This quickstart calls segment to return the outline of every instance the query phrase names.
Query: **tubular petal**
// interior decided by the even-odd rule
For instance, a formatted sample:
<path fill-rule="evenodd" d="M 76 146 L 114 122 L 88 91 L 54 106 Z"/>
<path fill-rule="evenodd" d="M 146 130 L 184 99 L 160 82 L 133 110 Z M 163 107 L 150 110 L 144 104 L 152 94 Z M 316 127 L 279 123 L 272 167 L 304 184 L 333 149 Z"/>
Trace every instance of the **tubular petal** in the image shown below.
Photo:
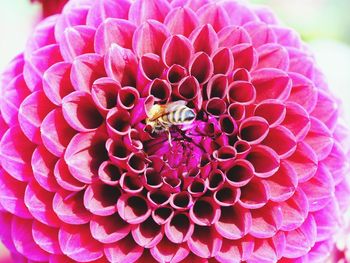
<path fill-rule="evenodd" d="M 196 225 L 193 234 L 187 242 L 189 249 L 195 254 L 200 257 L 204 258 L 208 258 L 216 256 L 220 250 L 220 249 L 222 245 L 222 238 L 213 226 L 200 226 Z"/>

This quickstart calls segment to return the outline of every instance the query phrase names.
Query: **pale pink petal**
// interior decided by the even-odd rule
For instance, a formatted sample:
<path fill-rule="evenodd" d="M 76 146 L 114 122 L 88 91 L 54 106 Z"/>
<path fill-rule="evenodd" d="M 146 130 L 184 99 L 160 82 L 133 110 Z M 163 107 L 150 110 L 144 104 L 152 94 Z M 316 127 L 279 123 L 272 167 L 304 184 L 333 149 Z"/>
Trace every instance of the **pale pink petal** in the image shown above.
<path fill-rule="evenodd" d="M 34 221 L 33 224 L 32 228 L 32 232 L 33 238 L 36 244 L 42 249 L 51 254 L 55 254 L 58 255 L 62 254 L 61 248 L 60 248 L 58 240 L 58 233 L 59 229 L 41 223 L 37 221 Z"/>
<path fill-rule="evenodd" d="M 197 15 L 190 9 L 186 7 L 180 7 L 170 10 L 170 11 L 165 18 L 164 23 L 167 27 L 171 34 L 176 35 L 174 34 L 179 34 L 188 37 L 191 33 L 198 25 L 199 23 Z"/>
<path fill-rule="evenodd" d="M 160 22 L 163 22 L 166 16 L 170 10 L 170 6 L 167 0 L 152 0 L 148 1 L 142 0 L 137 0 L 131 5 L 130 9 L 128 19 L 132 22 L 137 25 L 139 25 L 151 19 L 152 19 L 156 20 Z"/>

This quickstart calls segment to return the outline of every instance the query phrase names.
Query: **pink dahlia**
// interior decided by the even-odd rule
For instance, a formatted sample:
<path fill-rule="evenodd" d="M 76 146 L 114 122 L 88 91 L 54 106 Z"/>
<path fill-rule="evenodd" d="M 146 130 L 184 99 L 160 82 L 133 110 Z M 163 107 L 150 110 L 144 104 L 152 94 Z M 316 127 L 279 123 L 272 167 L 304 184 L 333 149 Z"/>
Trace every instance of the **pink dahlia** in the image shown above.
<path fill-rule="evenodd" d="M 257 9 L 235 1 L 139 0 L 72 0 L 66 5 L 61 14 L 47 18 L 37 26 L 24 52 L 12 61 L 2 78 L 0 159 L 2 164 L 0 182 L 1 238 L 13 254 L 34 261 L 65 262 L 280 262 L 323 262 L 333 248 L 333 237 L 342 225 L 342 215 L 348 203 L 349 191 L 345 176 L 348 171 L 347 132 L 338 119 L 338 103 L 331 94 L 312 56 L 295 32 L 279 25 L 272 13 L 265 9 Z M 152 120 L 154 108 L 166 108 L 179 102 L 183 108 L 171 116 L 166 112 Z M 196 117 L 184 125 L 179 120 L 186 110 Z"/>

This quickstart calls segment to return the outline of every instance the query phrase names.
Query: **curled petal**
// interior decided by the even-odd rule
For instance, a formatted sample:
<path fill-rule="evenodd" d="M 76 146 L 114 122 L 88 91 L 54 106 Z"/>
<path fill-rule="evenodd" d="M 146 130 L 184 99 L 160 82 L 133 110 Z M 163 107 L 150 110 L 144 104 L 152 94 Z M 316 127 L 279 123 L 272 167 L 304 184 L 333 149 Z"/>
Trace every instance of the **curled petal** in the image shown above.
<path fill-rule="evenodd" d="M 99 177 L 100 180 L 105 184 L 113 186 L 118 185 L 121 177 L 122 173 L 119 167 L 113 164 L 112 162 L 108 161 L 104 161 L 99 167 L 98 173 Z"/>
<path fill-rule="evenodd" d="M 247 156 L 246 158 L 254 167 L 256 177 L 257 176 L 265 178 L 270 176 L 274 174 L 279 168 L 280 162 L 279 156 L 271 148 L 264 146 L 260 145 L 255 147 L 254 147 Z"/>
<path fill-rule="evenodd" d="M 31 158 L 33 152 L 35 148 L 35 145 L 31 143 L 23 133 L 19 126 L 14 126 L 9 128 L 3 136 L 0 143 L 0 148 L 1 164 L 2 168 L 11 175 L 11 176 L 20 181 L 27 181 L 32 177 Z"/>
<path fill-rule="evenodd" d="M 181 80 L 185 78 L 187 74 L 187 70 L 183 67 L 179 65 L 173 64 L 166 72 L 166 78 L 167 80 L 170 84 L 175 86 L 179 84 Z"/>
<path fill-rule="evenodd" d="M 61 157 L 63 154 L 72 137 L 77 133 L 67 122 L 64 117 L 61 109 L 57 108 L 48 113 L 44 119 L 40 127 L 41 139 L 45 148 L 57 157 Z"/>
<path fill-rule="evenodd" d="M 48 99 L 55 105 L 61 105 L 61 102 L 64 97 L 73 91 L 73 87 L 70 80 L 70 76 L 72 64 L 67 62 L 60 62 L 53 65 L 44 72 L 43 79 L 43 90 Z"/>
<path fill-rule="evenodd" d="M 280 69 L 286 71 L 288 70 L 289 64 L 289 56 L 287 50 L 282 46 L 278 44 L 274 44 L 270 43 L 260 46 L 257 50 L 257 51 L 259 55 L 259 61 L 257 67 L 258 68 L 273 68 Z"/>
<path fill-rule="evenodd" d="M 25 204 L 24 199 L 26 187 L 26 184 L 13 178 L 13 177 L 8 174 L 2 169 L 0 169 L 0 203 L 2 207 L 2 210 L 7 211 L 10 213 L 23 218 L 28 218 L 29 220 L 32 216 L 28 209 L 28 208 Z"/>
<path fill-rule="evenodd" d="M 19 253 L 26 257 L 27 259 L 35 261 L 48 261 L 50 254 L 45 251 L 38 246 L 33 239 L 32 230 L 33 220 L 23 219 L 19 217 L 15 217 L 12 219 L 11 232 L 12 236 L 14 245 L 18 253 Z"/>
<path fill-rule="evenodd" d="M 38 246 L 45 251 L 51 254 L 55 254 L 59 255 L 62 254 L 61 248 L 60 248 L 58 240 L 58 229 L 41 223 L 37 221 L 34 221 L 32 227 L 32 231 L 33 239 Z"/>
<path fill-rule="evenodd" d="M 174 213 L 173 209 L 169 207 L 160 207 L 152 211 L 152 217 L 154 220 L 158 225 L 162 225 L 169 221 L 172 217 L 173 217 Z"/>
<path fill-rule="evenodd" d="M 118 199 L 117 206 L 119 215 L 127 222 L 130 224 L 139 224 L 143 222 L 148 218 L 151 213 L 151 210 L 150 210 L 147 202 L 142 196 L 129 194 L 124 194 Z"/>
<path fill-rule="evenodd" d="M 233 54 L 234 60 L 234 69 L 241 69 L 241 68 L 245 69 L 249 71 L 257 65 L 258 59 L 257 52 L 250 43 L 244 43 L 242 44 L 238 44 L 232 47 L 231 50 Z"/>
<path fill-rule="evenodd" d="M 156 191 L 148 192 L 147 194 L 147 198 L 151 206 L 156 207 L 164 206 L 168 204 L 170 202 L 171 194 L 168 192 L 161 190 L 154 190 Z"/>
<path fill-rule="evenodd" d="M 251 117 L 246 119 L 240 124 L 239 129 L 239 135 L 240 139 L 247 141 L 250 145 L 258 144 L 264 140 L 269 133 L 269 126 L 266 120 L 260 117 Z"/>
<path fill-rule="evenodd" d="M 104 184 L 96 183 L 88 186 L 84 193 L 84 204 L 85 208 L 95 215 L 104 216 L 108 216 L 113 214 L 118 210 L 116 205 L 121 193 L 120 189 L 118 187 L 106 185 Z"/>
<path fill-rule="evenodd" d="M 106 147 L 108 154 L 109 158 L 111 159 L 112 163 L 116 165 L 120 168 L 126 168 L 126 163 L 129 153 L 128 149 L 127 149 L 126 145 L 124 145 L 123 141 L 120 140 L 114 141 L 112 139 L 108 139 L 108 141 L 106 143 Z"/>
<path fill-rule="evenodd" d="M 82 182 L 87 183 L 91 183 L 98 175 L 98 169 L 100 165 L 103 161 L 107 160 L 108 156 L 107 152 L 105 148 L 105 144 L 106 140 L 104 135 L 99 132 L 90 132 L 86 133 L 80 133 L 74 136 L 67 147 L 64 155 L 64 159 L 67 164 L 70 171 L 75 178 Z"/>
<path fill-rule="evenodd" d="M 125 20 L 113 18 L 109 18 L 104 20 L 101 25 L 97 28 L 94 43 L 94 48 L 97 54 L 103 55 L 107 53 L 109 48 L 112 44 L 116 44 L 122 47 L 131 49 L 132 45 L 132 39 L 134 32 L 136 29 L 135 25 Z M 104 1 L 97 1 L 100 2 L 106 2 Z M 127 2 L 129 1 L 124 1 Z"/>
<path fill-rule="evenodd" d="M 120 82 L 122 86 L 134 86 L 136 83 L 137 59 L 134 53 L 130 50 L 122 47 L 117 44 L 113 43 L 106 54 L 104 59 L 104 63 L 107 75 L 113 79 Z"/>
<path fill-rule="evenodd" d="M 126 192 L 135 194 L 140 192 L 143 190 L 143 186 L 141 181 L 138 175 L 136 175 L 129 173 L 124 173 L 121 177 L 119 183 L 122 189 Z"/>
<path fill-rule="evenodd" d="M 242 121 L 245 117 L 245 109 L 244 105 L 243 105 L 239 103 L 233 103 L 231 104 L 230 104 L 227 110 L 230 116 L 237 122 Z"/>
<path fill-rule="evenodd" d="M 195 99 L 200 93 L 200 87 L 198 82 L 197 79 L 192 76 L 189 76 L 182 79 L 177 87 L 175 88 L 174 93 L 182 99 L 188 101 Z"/>
<path fill-rule="evenodd" d="M 255 239 L 254 250 L 251 258 L 252 262 L 276 262 L 280 260 L 280 259 L 283 255 L 286 244 L 286 240 L 285 235 L 283 232 L 277 232 L 274 236 L 269 239 Z"/>
<path fill-rule="evenodd" d="M 161 261 L 164 260 L 167 262 L 176 263 L 180 262 L 185 258 L 186 258 L 190 251 L 186 245 L 185 243 L 174 246 L 172 242 L 167 238 L 164 236 L 161 242 L 157 244 L 157 245 L 150 249 L 150 251 L 154 259 L 155 259 L 159 262 L 163 262 Z"/>
<path fill-rule="evenodd" d="M 237 202 L 239 198 L 240 192 L 239 188 L 232 187 L 228 185 L 229 186 L 224 186 L 220 189 L 215 192 L 213 197 L 216 203 L 221 206 L 231 206 Z"/>
<path fill-rule="evenodd" d="M 103 62 L 103 57 L 97 54 L 84 54 L 74 58 L 72 65 L 70 77 L 71 78 L 71 82 L 75 90 L 80 91 L 90 92 L 92 86 L 94 81 L 99 78 L 106 76 L 105 69 Z"/>
<path fill-rule="evenodd" d="M 215 97 L 207 101 L 206 105 L 204 107 L 207 112 L 211 115 L 215 117 L 219 117 L 221 115 L 225 113 L 226 109 L 226 105 L 223 99 L 222 99 Z"/>
<path fill-rule="evenodd" d="M 207 24 L 194 30 L 189 37 L 192 42 L 195 52 L 199 52 L 202 51 L 210 55 L 216 50 L 217 50 L 219 43 L 218 37 L 214 29 L 211 24 Z"/>
<path fill-rule="evenodd" d="M 93 101 L 97 107 L 102 113 L 107 114 L 109 110 L 116 106 L 117 102 L 118 93 L 121 89 L 121 87 L 120 83 L 110 78 L 100 78 L 95 81 L 92 86 L 91 92 L 91 96 Z"/>
<path fill-rule="evenodd" d="M 208 258 L 216 256 L 220 250 L 220 249 L 222 245 L 222 238 L 218 232 L 217 232 L 213 226 L 197 226 L 196 224 L 193 235 L 190 238 L 187 243 L 191 251 L 198 256 L 204 258 Z"/>
<path fill-rule="evenodd" d="M 87 25 L 95 27 L 97 27 L 102 23 L 110 18 L 112 18 L 127 19 L 130 6 L 130 2 L 127 0 L 121 0 L 116 2 L 114 1 L 103 1 L 97 0 L 99 1 L 94 1 L 89 9 L 86 20 Z"/>
<path fill-rule="evenodd" d="M 272 128 L 280 124 L 281 122 L 285 120 L 287 109 L 286 111 L 286 106 L 282 103 L 276 100 L 266 100 L 261 102 L 256 106 L 254 110 L 254 114 L 255 116 L 259 116 L 265 119 L 269 124 L 270 128 Z"/>
<path fill-rule="evenodd" d="M 222 131 L 226 134 L 230 136 L 236 134 L 238 129 L 237 125 L 235 121 L 232 117 L 233 116 L 227 115 L 224 115 L 220 116 L 219 122 L 221 130 Z"/>
<path fill-rule="evenodd" d="M 259 238 L 270 238 L 276 235 L 277 231 L 281 228 L 283 215 L 280 206 L 278 205 L 268 203 L 267 205 L 259 209 L 254 209 L 251 211 L 252 219 L 252 224 L 249 233 L 253 236 Z"/>
<path fill-rule="evenodd" d="M 297 144 L 296 139 L 293 134 L 293 133 L 283 126 L 277 126 L 277 127 L 270 129 L 269 132 L 268 136 L 266 137 L 262 143 L 263 144 L 271 148 L 278 154 L 281 159 L 287 158 L 293 154 L 296 148 Z"/>
<path fill-rule="evenodd" d="M 98 216 L 94 215 L 90 222 L 90 230 L 93 237 L 95 239 L 102 243 L 106 244 L 110 244 L 118 241 L 122 239 L 128 235 L 131 229 L 131 225 L 127 223 L 116 213 L 108 216 Z"/>
<path fill-rule="evenodd" d="M 252 223 L 252 218 L 250 210 L 244 208 L 237 204 L 232 206 L 221 207 L 221 215 L 219 219 L 215 224 L 216 230 L 225 238 L 232 240 L 239 240 L 248 233 L 251 227 Z"/>
<path fill-rule="evenodd" d="M 84 206 L 83 200 L 84 198 L 84 190 L 79 192 L 74 192 L 69 194 L 68 192 L 64 193 L 56 193 L 53 199 L 52 206 L 59 219 L 68 224 L 76 225 L 80 225 L 85 224 L 89 222 L 91 218 L 91 214 Z"/>
<path fill-rule="evenodd" d="M 236 155 L 236 151 L 234 147 L 226 145 L 227 146 L 223 146 L 213 152 L 213 156 L 218 162 L 218 166 L 223 169 L 226 169 L 232 162 L 235 159 Z"/>
<path fill-rule="evenodd" d="M 163 80 L 157 78 L 152 81 L 146 89 L 147 91 L 148 89 L 148 94 L 144 94 L 146 95 L 153 96 L 156 102 L 165 103 L 169 101 L 171 94 L 171 87 L 167 81 Z"/>
<path fill-rule="evenodd" d="M 173 35 L 167 39 L 163 45 L 162 50 L 162 59 L 164 64 L 169 67 L 175 64 L 185 67 L 187 67 L 190 59 L 193 53 L 193 49 L 191 44 L 189 40 L 185 37 L 181 35 Z"/>
<path fill-rule="evenodd" d="M 22 103 L 19 109 L 18 118 L 19 123 L 22 130 L 29 140 L 37 144 L 41 143 L 40 130 L 40 126 L 43 120 L 48 113 L 53 109 L 53 105 L 47 98 L 43 91 L 38 91 L 29 95 Z"/>
<path fill-rule="evenodd" d="M 205 52 L 198 52 L 193 56 L 191 62 L 190 60 L 189 71 L 190 75 L 195 77 L 200 84 L 203 84 L 207 82 L 210 78 L 214 72 L 214 66 L 211 59 L 210 58 Z"/>
<path fill-rule="evenodd" d="M 82 183 L 72 176 L 65 161 L 61 158 L 56 163 L 54 169 L 54 176 L 59 186 L 66 190 L 75 192 L 79 191 L 85 188 L 85 184 Z"/>
<path fill-rule="evenodd" d="M 139 25 L 152 19 L 156 20 L 160 22 L 163 22 L 166 16 L 170 10 L 170 4 L 165 0 L 152 0 L 150 1 L 138 0 L 131 4 L 128 19 L 132 22 L 137 25 Z"/>
<path fill-rule="evenodd" d="M 243 159 L 238 159 L 228 168 L 227 168 L 225 173 L 227 182 L 231 185 L 235 187 L 241 187 L 249 183 L 249 181 L 253 178 L 254 174 L 254 168 L 251 163 Z"/>
<path fill-rule="evenodd" d="M 144 88 L 153 80 L 157 78 L 161 78 L 163 74 L 164 68 L 163 62 L 159 56 L 152 53 L 147 53 L 142 56 L 141 57 L 138 64 L 137 79 L 137 89 L 141 92 L 143 92 Z M 177 73 L 178 72 L 176 69 L 174 77 L 169 77 L 172 76 L 169 72 L 167 78 L 171 84 L 176 79 Z"/>
<path fill-rule="evenodd" d="M 235 103 L 236 102 L 244 105 L 248 105 L 255 101 L 256 96 L 256 92 L 254 87 L 251 83 L 244 81 L 233 81 L 228 88 L 228 90 L 227 94 L 228 98 L 231 103 Z"/>
<path fill-rule="evenodd" d="M 228 80 L 226 76 L 221 74 L 220 74 L 213 76 L 209 81 L 207 87 L 207 94 L 208 99 L 214 98 L 216 97 L 222 99 L 226 96 L 227 92 L 228 84 Z"/>
<path fill-rule="evenodd" d="M 179 211 L 186 210 L 192 206 L 193 204 L 192 197 L 189 193 L 185 192 L 178 192 L 180 193 L 173 194 L 170 198 L 170 203 L 173 208 Z"/>
<path fill-rule="evenodd" d="M 172 242 L 177 244 L 182 243 L 188 240 L 191 235 L 193 234 L 194 228 L 194 224 L 188 215 L 189 214 L 182 213 L 178 213 L 168 221 L 165 225 L 165 233 L 168 239 Z"/>
<path fill-rule="evenodd" d="M 251 77 L 249 71 L 247 69 L 243 68 L 238 68 L 234 70 L 231 75 L 231 79 L 234 81 L 245 81 L 249 82 L 251 81 Z"/>
<path fill-rule="evenodd" d="M 142 247 L 149 248 L 151 248 L 155 246 L 162 240 L 163 236 L 163 229 L 151 218 L 153 217 L 149 217 L 146 221 L 142 223 L 137 225 L 132 231 L 132 236 L 135 242 Z"/>
<path fill-rule="evenodd" d="M 217 169 L 215 169 L 210 172 L 206 180 L 208 190 L 215 191 L 218 189 L 223 185 L 225 180 L 225 176 L 223 172 L 221 170 Z"/>
<path fill-rule="evenodd" d="M 201 196 L 205 193 L 207 189 L 207 185 L 205 181 L 203 179 L 199 178 L 194 180 L 193 180 L 189 186 L 187 187 L 188 191 L 193 197 L 197 197 Z"/>
<path fill-rule="evenodd" d="M 65 61 L 72 62 L 76 56 L 87 53 L 93 53 L 93 41 L 95 34 L 95 29 L 91 27 L 87 26 L 76 26 L 74 27 L 70 27 L 65 30 L 62 36 L 60 43 L 60 51 Z"/>
<path fill-rule="evenodd" d="M 268 189 L 264 182 L 257 179 L 253 179 L 246 185 L 240 188 L 241 190 L 240 200 L 238 201 L 240 205 L 246 208 L 251 209 L 257 209 L 263 207 L 268 201 L 269 196 L 268 195 Z"/>
<path fill-rule="evenodd" d="M 107 123 L 107 130 L 109 134 L 112 138 L 117 138 L 121 136 L 126 135 L 128 134 L 131 128 L 131 123 L 130 125 L 131 119 L 130 114 L 128 111 L 121 109 L 122 110 L 115 108 L 108 112 L 106 121 Z"/>
<path fill-rule="evenodd" d="M 284 252 L 284 256 L 288 258 L 296 258 L 306 254 L 314 245 L 316 240 L 317 232 L 317 228 L 316 223 L 313 216 L 310 214 L 306 219 L 302 225 L 298 228 L 292 231 L 286 232 L 286 246 Z"/>
<path fill-rule="evenodd" d="M 135 107 L 136 104 L 139 99 L 140 96 L 136 88 L 130 87 L 124 87 L 119 90 L 117 101 L 117 106 L 125 110 L 130 110 Z"/>
<path fill-rule="evenodd" d="M 243 260 L 250 258 L 254 248 L 254 240 L 251 236 L 247 236 L 237 241 L 234 240 L 224 239 L 223 240 L 223 241 L 221 249 L 215 258 L 219 261 L 225 263 L 231 263 L 235 262 L 236 263 L 235 259 L 238 262 L 242 262 L 240 261 Z"/>
<path fill-rule="evenodd" d="M 59 230 L 58 240 L 63 253 L 75 261 L 88 262 L 99 259 L 103 256 L 103 252 L 101 244 L 95 240 L 93 238 L 90 233 L 89 229 L 89 225 L 86 224 L 84 225 L 75 226 L 71 225 L 67 225 L 63 227 Z M 79 247 L 79 249 L 76 248 Z"/>
<path fill-rule="evenodd" d="M 183 7 L 179 7 L 171 10 L 165 18 L 164 23 L 167 27 L 172 35 L 178 34 L 181 35 L 188 37 L 195 28 L 197 28 L 198 24 L 199 24 L 197 14 L 190 9 L 191 8 Z"/>
<path fill-rule="evenodd" d="M 221 213 L 219 206 L 211 199 L 213 198 L 206 197 L 202 197 L 204 198 L 197 199 L 194 203 L 192 207 L 190 209 L 190 217 L 195 224 L 201 226 L 209 226 L 216 223 L 220 217 Z"/>
<path fill-rule="evenodd" d="M 166 27 L 161 23 L 157 21 L 153 20 L 149 20 L 138 27 L 135 32 L 133 37 L 133 41 L 132 45 L 134 53 L 139 57 L 141 57 L 147 53 L 153 53 L 157 55 L 161 55 L 161 51 L 163 44 L 168 37 L 169 33 Z"/>
<path fill-rule="evenodd" d="M 143 180 L 145 187 L 149 190 L 160 188 L 163 184 L 163 181 L 158 171 L 153 168 L 147 168 L 144 173 Z"/>
<path fill-rule="evenodd" d="M 237 140 L 239 141 L 235 142 L 234 147 L 236 151 L 236 153 L 237 159 L 241 158 L 245 158 L 246 156 L 250 151 L 251 147 L 249 143 L 243 140 Z"/>
<path fill-rule="evenodd" d="M 58 185 L 53 173 L 54 167 L 58 159 L 49 152 L 43 146 L 39 146 L 34 150 L 31 161 L 32 168 L 34 176 L 39 185 L 48 191 L 53 192 L 57 191 Z"/>
<path fill-rule="evenodd" d="M 267 68 L 263 69 L 257 70 L 252 73 L 252 83 L 256 89 L 256 93 L 257 97 L 256 98 L 257 102 L 260 102 L 266 99 L 274 99 L 285 100 L 289 97 L 292 87 L 292 83 L 291 79 L 285 72 L 278 69 L 272 69 Z"/>

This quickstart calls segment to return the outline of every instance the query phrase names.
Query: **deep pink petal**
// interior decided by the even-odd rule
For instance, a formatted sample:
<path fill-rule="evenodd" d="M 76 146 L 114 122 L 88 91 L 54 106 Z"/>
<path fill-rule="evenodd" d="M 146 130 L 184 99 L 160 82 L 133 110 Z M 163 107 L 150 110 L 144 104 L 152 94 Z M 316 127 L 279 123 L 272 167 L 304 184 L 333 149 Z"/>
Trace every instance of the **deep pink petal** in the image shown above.
<path fill-rule="evenodd" d="M 147 220 L 133 228 L 132 232 L 132 236 L 135 242 L 139 245 L 146 248 L 151 248 L 155 246 L 162 240 L 164 233 L 164 232 L 161 226 L 160 226 L 154 221 L 152 217 L 149 217 Z"/>
<path fill-rule="evenodd" d="M 220 250 L 222 243 L 222 238 L 220 234 L 216 230 L 213 226 L 195 226 L 194 233 L 187 242 L 189 249 L 195 254 L 200 257 L 204 258 L 208 258 L 216 256 Z"/>
<path fill-rule="evenodd" d="M 218 48 L 219 42 L 218 37 L 215 31 L 211 25 L 210 24 L 206 24 L 201 27 L 199 27 L 193 31 L 189 37 L 192 42 L 194 48 L 196 52 L 200 52 L 202 51 L 210 55 Z"/>
<path fill-rule="evenodd" d="M 154 247 L 150 249 L 150 251 L 152 255 L 158 262 L 164 260 L 167 262 L 175 263 L 180 262 L 185 258 L 186 258 L 189 253 L 190 252 L 185 243 L 174 246 L 173 243 L 164 236 L 164 237 L 160 243 L 159 243 Z"/>

